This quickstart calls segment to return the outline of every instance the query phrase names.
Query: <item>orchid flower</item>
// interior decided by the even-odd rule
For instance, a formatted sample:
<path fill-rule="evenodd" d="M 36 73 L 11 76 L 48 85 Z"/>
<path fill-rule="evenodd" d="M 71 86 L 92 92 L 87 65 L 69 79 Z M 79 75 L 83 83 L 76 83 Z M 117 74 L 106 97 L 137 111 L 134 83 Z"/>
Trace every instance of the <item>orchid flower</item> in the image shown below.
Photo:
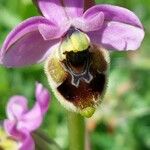
<path fill-rule="evenodd" d="M 102 4 L 95 5 L 87 10 L 84 10 L 84 0 L 35 0 L 35 4 L 41 12 L 42 16 L 33 17 L 26 20 L 20 24 L 13 30 L 9 34 L 1 47 L 0 62 L 7 67 L 20 67 L 45 61 L 45 71 L 49 81 L 49 83 L 55 95 L 62 104 L 69 109 L 80 113 L 85 116 L 89 117 L 94 113 L 95 109 L 100 102 L 105 92 L 107 81 L 107 74 L 109 63 L 109 59 L 108 50 L 117 51 L 135 50 L 139 48 L 144 37 L 144 30 L 140 21 L 136 15 L 128 9 L 117 6 Z"/>
<path fill-rule="evenodd" d="M 28 101 L 25 97 L 21 96 L 14 96 L 11 98 L 10 99 L 7 106 L 7 114 L 8 120 L 7 118 L 4 122 L 4 127 L 10 137 L 19 143 L 19 150 L 26 150 L 26 149 L 30 150 L 34 150 L 35 148 L 34 139 L 33 141 L 32 132 L 33 132 L 38 128 L 39 128 L 42 123 L 44 116 L 47 111 L 49 106 L 49 102 L 50 96 L 47 89 L 46 89 L 42 86 L 43 85 L 38 83 L 36 86 L 35 97 L 36 95 L 36 100 L 35 104 L 31 110 L 30 111 L 27 105 L 27 101 Z"/>

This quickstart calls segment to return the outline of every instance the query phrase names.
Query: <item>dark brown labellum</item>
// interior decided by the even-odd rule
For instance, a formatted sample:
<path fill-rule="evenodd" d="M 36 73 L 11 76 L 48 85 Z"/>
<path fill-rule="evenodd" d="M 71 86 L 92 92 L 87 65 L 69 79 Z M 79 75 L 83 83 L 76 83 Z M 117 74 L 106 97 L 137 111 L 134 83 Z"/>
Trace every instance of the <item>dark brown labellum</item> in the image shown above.
<path fill-rule="evenodd" d="M 101 51 L 89 52 L 89 50 L 85 50 L 85 51 L 77 53 L 77 54 L 72 53 L 67 56 L 67 60 L 63 62 L 68 73 L 67 77 L 64 81 L 57 89 L 62 96 L 68 101 L 72 103 L 76 106 L 82 108 L 82 109 L 90 106 L 91 107 L 95 105 L 99 100 L 99 96 L 102 96 L 104 91 L 107 80 L 106 74 L 107 68 L 107 63 L 104 57 L 101 53 Z M 80 59 L 79 63 L 78 59 Z"/>
<path fill-rule="evenodd" d="M 53 51 L 49 57 L 45 65 L 45 72 L 48 78 L 51 87 L 55 95 L 62 105 L 69 109 L 80 113 L 84 116 L 89 117 L 94 113 L 96 107 L 97 107 L 104 95 L 107 83 L 107 74 L 109 63 L 109 56 L 108 52 L 104 49 L 100 47 L 94 45 L 90 45 L 90 41 L 87 36 L 83 33 L 75 32 L 68 38 L 63 41 L 58 51 L 57 50 Z"/>

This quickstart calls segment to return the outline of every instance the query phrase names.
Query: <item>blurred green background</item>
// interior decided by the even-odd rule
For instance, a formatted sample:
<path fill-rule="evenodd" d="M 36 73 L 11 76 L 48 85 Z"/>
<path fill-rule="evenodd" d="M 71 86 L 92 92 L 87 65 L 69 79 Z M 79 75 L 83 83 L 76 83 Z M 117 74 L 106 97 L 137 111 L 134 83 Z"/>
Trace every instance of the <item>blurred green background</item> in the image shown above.
<path fill-rule="evenodd" d="M 92 118 L 87 120 L 87 129 L 89 138 L 88 145 L 93 150 L 146 150 L 150 149 L 150 0 L 97 0 L 97 3 L 106 3 L 113 4 L 125 7 L 135 12 L 140 18 L 144 25 L 146 34 L 144 41 L 140 49 L 135 52 L 115 52 L 111 53 L 111 64 L 109 76 L 109 83 L 107 92 L 103 102 L 97 111 L 97 112 Z M 10 69 L 0 66 L 0 120 L 5 119 L 5 107 L 8 100 L 11 95 L 21 94 L 26 96 L 29 100 L 30 106 L 32 106 L 34 99 L 35 80 L 41 82 L 48 88 L 48 85 L 46 77 L 43 70 L 43 64 L 41 64 L 19 69 Z M 32 16 L 39 15 L 35 7 L 30 0 L 0 0 L 0 45 L 1 45 L 6 36 L 11 29 L 20 22 L 25 19 Z M 68 144 L 67 121 L 66 112 L 59 104 L 56 99 L 52 96 L 51 106 L 43 124 L 41 128 L 63 148 L 67 150 Z"/>

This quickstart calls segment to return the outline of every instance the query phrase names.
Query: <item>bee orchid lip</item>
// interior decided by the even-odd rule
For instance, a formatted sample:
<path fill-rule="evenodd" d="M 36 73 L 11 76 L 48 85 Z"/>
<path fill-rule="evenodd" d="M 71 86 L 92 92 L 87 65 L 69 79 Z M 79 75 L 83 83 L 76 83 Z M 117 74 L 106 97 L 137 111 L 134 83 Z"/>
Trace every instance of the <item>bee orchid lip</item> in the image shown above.
<path fill-rule="evenodd" d="M 96 46 L 89 42 L 85 47 L 90 47 L 87 49 L 77 49 L 78 51 L 72 50 L 72 46 L 67 38 L 67 43 L 63 44 L 55 51 L 51 54 L 46 62 L 45 67 L 45 72 L 48 78 L 49 83 L 52 88 L 52 90 L 59 101 L 63 106 L 69 110 L 77 112 L 86 117 L 91 117 L 95 111 L 97 106 L 100 104 L 101 100 L 104 96 L 107 83 L 107 72 L 109 68 L 109 55 L 107 51 L 101 47 Z M 80 48 L 80 45 L 83 45 L 80 38 L 77 38 L 76 41 L 79 45 L 78 48 Z M 85 36 L 86 39 L 86 35 Z"/>

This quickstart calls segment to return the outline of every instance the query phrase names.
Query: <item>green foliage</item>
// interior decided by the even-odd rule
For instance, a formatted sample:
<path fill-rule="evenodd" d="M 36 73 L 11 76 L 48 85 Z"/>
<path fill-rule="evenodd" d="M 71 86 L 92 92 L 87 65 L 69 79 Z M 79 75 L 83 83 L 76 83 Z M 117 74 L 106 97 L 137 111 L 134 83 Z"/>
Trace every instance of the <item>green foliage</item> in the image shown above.
<path fill-rule="evenodd" d="M 145 39 L 140 49 L 135 52 L 113 52 L 111 55 L 111 63 L 108 89 L 105 98 L 96 115 L 92 119 L 87 121 L 89 126 L 94 125 L 90 134 L 91 145 L 93 150 L 142 150 L 146 150 L 150 149 L 150 112 L 149 108 L 150 104 L 150 59 L 150 55 L 149 51 L 150 47 L 150 16 L 150 0 L 134 0 L 130 1 L 124 0 L 97 0 L 97 3 L 108 3 L 126 7 L 135 12 L 140 18 L 144 24 L 146 35 Z M 43 64 L 39 65 L 36 65 L 20 69 L 8 69 L 1 66 L 0 69 L 0 120 L 5 119 L 5 107 L 8 100 L 11 95 L 20 94 L 25 95 L 29 100 L 30 106 L 32 106 L 34 99 L 35 80 L 41 82 L 48 87 L 47 80 L 43 70 Z M 37 10 L 30 0 L 12 0 L 4 0 L 0 0 L 0 46 L 8 33 L 15 25 L 27 18 L 38 14 Z M 55 139 L 61 146 L 67 148 L 68 145 L 66 121 L 66 113 L 63 108 L 60 107 L 53 95 L 52 101 L 50 109 L 41 128 L 51 137 Z"/>

